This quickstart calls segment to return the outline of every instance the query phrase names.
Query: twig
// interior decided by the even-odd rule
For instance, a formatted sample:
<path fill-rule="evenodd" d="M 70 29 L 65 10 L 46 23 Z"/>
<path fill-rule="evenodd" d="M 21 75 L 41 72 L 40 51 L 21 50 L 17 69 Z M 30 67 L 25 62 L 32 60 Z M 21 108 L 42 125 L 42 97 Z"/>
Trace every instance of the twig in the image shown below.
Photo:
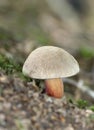
<path fill-rule="evenodd" d="M 94 91 L 89 88 L 89 86 L 84 85 L 84 84 L 83 80 L 80 80 L 77 82 L 71 79 L 66 79 L 68 78 L 64 79 L 63 78 L 63 82 L 71 84 L 75 86 L 85 93 L 86 93 L 93 98 L 94 98 Z"/>

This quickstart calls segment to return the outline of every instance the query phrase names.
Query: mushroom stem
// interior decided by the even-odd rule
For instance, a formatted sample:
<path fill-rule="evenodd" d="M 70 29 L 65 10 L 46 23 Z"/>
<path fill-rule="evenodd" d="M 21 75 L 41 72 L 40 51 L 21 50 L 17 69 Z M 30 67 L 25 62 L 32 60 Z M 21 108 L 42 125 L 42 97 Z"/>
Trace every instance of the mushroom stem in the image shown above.
<path fill-rule="evenodd" d="M 61 78 L 58 78 L 54 79 L 49 79 L 45 80 L 46 90 L 47 95 L 57 98 L 62 98 L 62 97 L 64 93 L 64 88 L 63 83 Z"/>

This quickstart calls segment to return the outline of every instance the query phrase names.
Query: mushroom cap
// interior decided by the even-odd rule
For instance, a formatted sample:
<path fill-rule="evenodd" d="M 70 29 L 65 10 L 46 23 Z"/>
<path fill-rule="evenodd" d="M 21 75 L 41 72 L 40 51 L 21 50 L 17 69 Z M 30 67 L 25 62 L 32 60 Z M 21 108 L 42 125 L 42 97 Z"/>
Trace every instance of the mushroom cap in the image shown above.
<path fill-rule="evenodd" d="M 79 72 L 79 66 L 77 62 L 72 55 L 71 55 L 63 49 L 58 47 L 52 46 L 44 46 L 40 47 L 31 52 L 31 53 L 26 60 L 23 66 L 23 73 L 28 76 L 35 79 L 45 79 L 60 78 L 72 76 Z"/>

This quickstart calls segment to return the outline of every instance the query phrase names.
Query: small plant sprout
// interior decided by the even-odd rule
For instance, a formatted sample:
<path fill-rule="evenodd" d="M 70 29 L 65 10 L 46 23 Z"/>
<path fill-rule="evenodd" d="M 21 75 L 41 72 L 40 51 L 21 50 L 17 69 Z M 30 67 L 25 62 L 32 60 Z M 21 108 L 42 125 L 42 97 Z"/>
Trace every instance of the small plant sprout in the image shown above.
<path fill-rule="evenodd" d="M 44 79 L 46 88 L 46 91 L 47 95 L 57 98 L 62 98 L 62 97 L 64 94 L 64 86 L 62 80 L 62 78 L 67 77 L 74 75 L 79 72 L 79 66 L 77 62 L 72 55 L 71 55 L 67 52 L 61 48 L 53 46 L 44 46 L 36 49 L 32 52 L 31 53 L 26 60 L 23 66 L 23 73 L 28 76 L 34 79 Z"/>

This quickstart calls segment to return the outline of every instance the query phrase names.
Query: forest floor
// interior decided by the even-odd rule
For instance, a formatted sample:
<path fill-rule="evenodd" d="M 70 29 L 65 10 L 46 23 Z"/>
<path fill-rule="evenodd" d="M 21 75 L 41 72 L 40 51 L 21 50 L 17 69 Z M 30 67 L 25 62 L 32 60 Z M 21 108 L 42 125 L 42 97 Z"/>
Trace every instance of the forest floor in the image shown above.
<path fill-rule="evenodd" d="M 43 88 L 43 84 L 42 87 L 40 81 L 36 81 L 36 84 L 34 84 L 33 80 L 29 78 L 24 76 L 22 73 L 22 67 L 25 60 L 26 56 L 22 51 L 17 50 L 18 43 L 15 47 L 14 45 L 10 44 L 12 46 L 7 46 L 8 44 L 7 45 L 1 44 L 0 51 L 0 130 L 53 130 L 86 130 L 94 130 L 94 104 L 93 106 L 94 100 L 90 97 L 84 92 L 82 92 L 72 84 L 65 82 L 65 94 L 63 98 L 62 99 L 58 99 L 52 98 L 46 95 L 45 92 L 42 92 Z M 91 52 L 92 51 L 88 52 L 84 50 L 84 54 L 83 51 L 79 51 L 81 52 L 76 55 L 77 60 L 78 60 L 82 70 L 85 72 L 86 68 L 90 73 L 90 69 L 94 66 L 93 62 L 94 56 Z M 78 79 L 83 80 L 84 82 L 92 87 L 93 85 L 93 76 L 92 78 L 85 73 L 81 73 L 82 71 L 76 76 L 78 77 L 73 77 L 72 80 L 73 81 L 77 83 Z M 85 58 L 84 55 L 88 55 L 88 58 Z M 79 98 L 79 100 L 78 101 L 77 94 Z M 22 49 L 23 51 L 23 46 Z M 71 85 L 71 90 L 70 88 Z"/>

